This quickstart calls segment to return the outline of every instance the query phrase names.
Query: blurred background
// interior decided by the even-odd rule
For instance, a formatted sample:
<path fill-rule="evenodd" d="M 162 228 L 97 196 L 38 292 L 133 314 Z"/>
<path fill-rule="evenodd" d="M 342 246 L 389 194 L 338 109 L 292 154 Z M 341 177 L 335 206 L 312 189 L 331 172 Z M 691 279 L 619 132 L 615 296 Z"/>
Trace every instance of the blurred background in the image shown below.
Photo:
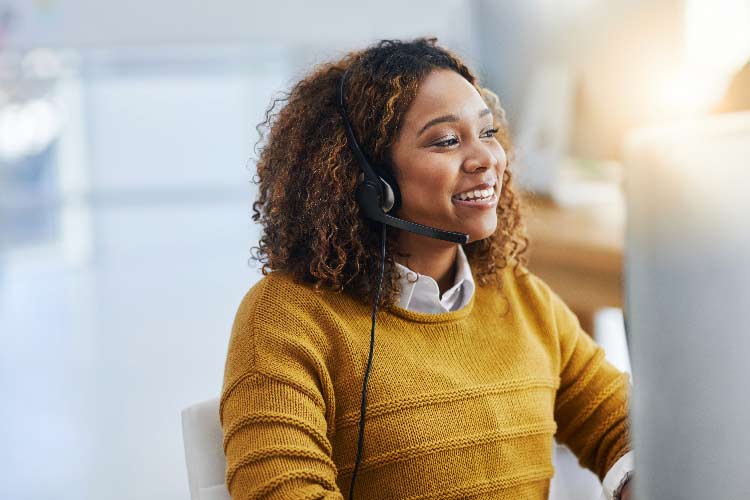
<path fill-rule="evenodd" d="M 189 495 L 179 412 L 190 404 L 219 396 L 231 323 L 242 296 L 262 276 L 249 258 L 260 232 L 251 219 L 256 128 L 272 98 L 289 87 L 315 64 L 380 39 L 432 35 L 465 58 L 503 102 L 520 155 L 515 169 L 528 202 L 527 223 L 532 241 L 530 267 L 562 295 L 590 334 L 605 340 L 609 328 L 621 328 L 624 221 L 622 148 L 624 139 L 636 129 L 674 120 L 750 109 L 750 0 L 391 1 L 362 5 L 341 1 L 314 2 L 161 1 L 0 0 L 0 450 L 0 499 L 188 499 Z M 576 490 L 553 484 L 558 500 L 597 498 L 595 477 L 562 457 L 557 470 L 581 475 Z"/>

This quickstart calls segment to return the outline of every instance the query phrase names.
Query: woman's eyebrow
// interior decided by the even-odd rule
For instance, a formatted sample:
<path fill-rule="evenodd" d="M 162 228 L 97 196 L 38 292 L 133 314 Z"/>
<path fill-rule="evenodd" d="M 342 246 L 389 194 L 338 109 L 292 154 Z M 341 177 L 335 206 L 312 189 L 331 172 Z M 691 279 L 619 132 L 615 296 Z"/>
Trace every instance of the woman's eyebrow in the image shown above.
<path fill-rule="evenodd" d="M 420 130 L 417 135 L 418 137 L 426 130 L 430 127 L 439 123 L 448 122 L 455 122 L 459 120 L 458 116 L 454 114 L 448 114 L 433 119 L 427 122 Z M 485 108 L 480 111 L 478 115 L 480 118 L 492 112 L 489 108 Z"/>

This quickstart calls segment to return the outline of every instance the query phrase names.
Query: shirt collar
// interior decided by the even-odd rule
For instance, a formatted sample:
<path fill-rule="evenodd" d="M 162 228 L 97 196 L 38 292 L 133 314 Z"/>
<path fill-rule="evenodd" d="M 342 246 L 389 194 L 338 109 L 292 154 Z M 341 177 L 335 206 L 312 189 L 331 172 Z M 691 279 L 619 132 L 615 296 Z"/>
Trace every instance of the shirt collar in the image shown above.
<path fill-rule="evenodd" d="M 438 284 L 432 277 L 420 274 L 397 262 L 396 267 L 401 273 L 400 285 L 402 291 L 399 306 L 409 310 L 419 310 L 425 312 L 445 312 L 458 309 L 466 305 L 474 292 L 475 285 L 469 263 L 462 246 L 458 245 L 456 260 L 456 274 L 453 286 L 440 297 Z"/>

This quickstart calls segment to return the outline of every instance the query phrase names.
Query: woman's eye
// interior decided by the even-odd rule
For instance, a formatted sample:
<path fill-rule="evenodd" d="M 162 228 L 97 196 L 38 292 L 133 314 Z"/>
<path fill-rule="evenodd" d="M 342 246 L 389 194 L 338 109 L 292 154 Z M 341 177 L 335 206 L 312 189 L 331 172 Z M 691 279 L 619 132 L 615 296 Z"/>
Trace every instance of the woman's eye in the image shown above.
<path fill-rule="evenodd" d="M 444 147 L 448 147 L 456 144 L 458 139 L 454 137 L 447 139 L 434 143 L 434 146 Z M 486 131 L 483 137 L 492 137 L 499 131 L 495 127 Z"/>
<path fill-rule="evenodd" d="M 451 138 L 437 142 L 434 144 L 435 146 L 446 147 L 450 146 L 456 143 L 457 143 L 457 138 L 453 137 Z"/>

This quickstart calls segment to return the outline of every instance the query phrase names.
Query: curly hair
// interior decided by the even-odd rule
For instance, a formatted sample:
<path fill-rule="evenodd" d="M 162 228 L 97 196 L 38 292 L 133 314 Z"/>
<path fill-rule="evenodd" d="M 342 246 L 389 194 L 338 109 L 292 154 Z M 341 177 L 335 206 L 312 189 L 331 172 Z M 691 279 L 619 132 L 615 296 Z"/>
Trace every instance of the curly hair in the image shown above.
<path fill-rule="evenodd" d="M 433 69 L 444 68 L 456 71 L 474 86 L 493 113 L 498 140 L 506 151 L 509 163 L 503 175 L 501 196 L 497 205 L 498 225 L 493 236 L 463 245 L 479 286 L 494 282 L 503 286 L 498 271 L 515 261 L 515 268 L 526 263 L 524 253 L 528 245 L 519 199 L 513 189 L 510 164 L 514 156 L 505 115 L 496 94 L 478 84 L 477 77 L 455 54 L 437 45 L 437 38 L 431 37 L 411 41 L 383 40 L 360 51 L 349 52 L 339 60 L 316 65 L 309 74 L 271 103 L 265 114 L 265 120 L 256 127 L 260 137 L 256 144 L 258 196 L 253 205 L 253 221 L 261 223 L 262 232 L 256 254 L 250 258 L 262 263 L 261 273 L 265 276 L 271 271 L 284 270 L 291 273 L 295 281 L 312 283 L 315 291 L 322 294 L 321 286 L 336 293 L 344 291 L 364 302 L 372 301 L 381 265 L 380 224 L 363 217 L 354 195 L 360 169 L 351 152 L 337 105 L 337 89 L 343 73 L 350 67 L 346 87 L 348 117 L 361 147 L 372 163 L 394 177 L 389 157 L 405 113 L 416 96 L 420 83 Z M 398 231 L 390 231 L 386 240 L 386 266 L 378 306 L 388 308 L 398 303 L 401 291 L 398 285 L 401 276 L 395 265 Z"/>

